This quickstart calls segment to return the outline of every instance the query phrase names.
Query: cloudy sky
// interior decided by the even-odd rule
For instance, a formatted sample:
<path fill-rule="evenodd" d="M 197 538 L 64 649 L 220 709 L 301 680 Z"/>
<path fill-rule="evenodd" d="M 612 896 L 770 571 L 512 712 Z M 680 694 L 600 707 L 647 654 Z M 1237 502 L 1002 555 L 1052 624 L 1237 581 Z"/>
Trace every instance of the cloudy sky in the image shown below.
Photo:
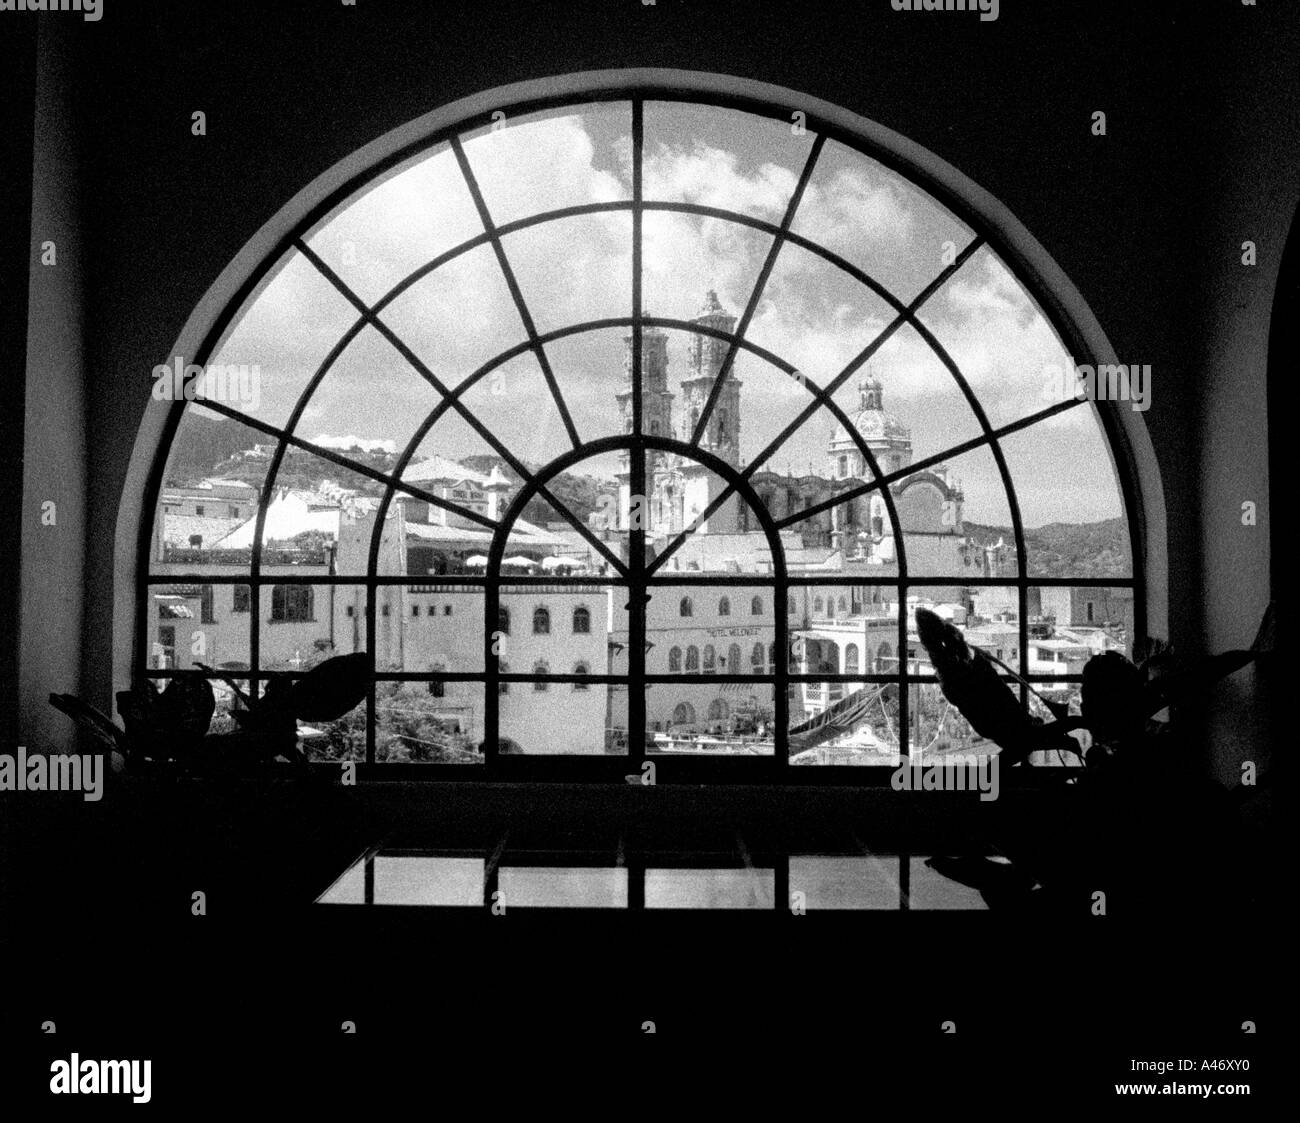
<path fill-rule="evenodd" d="M 897 174 L 836 142 L 827 142 L 792 229 L 840 254 L 907 302 L 972 238 L 964 224 Z M 783 122 L 710 107 L 649 103 L 645 109 L 645 198 L 700 203 L 780 223 L 813 140 Z M 465 150 L 494 222 L 502 224 L 557 207 L 631 198 L 630 107 L 622 103 L 578 107 L 561 115 L 520 118 L 466 137 Z M 307 242 L 362 297 L 373 303 L 419 266 L 483 231 L 454 154 L 444 145 L 386 176 L 320 223 Z M 983 248 L 921 308 L 920 317 L 963 371 L 995 427 L 1044 409 L 1046 369 L 1066 362 L 1060 341 L 1028 295 L 993 253 Z M 789 243 L 782 248 L 747 336 L 821 384 L 828 382 L 894 318 L 887 302 L 817 256 Z M 292 254 L 249 303 L 212 361 L 258 365 L 262 377 L 258 419 L 283 425 L 311 374 L 355 318 L 353 308 L 301 255 Z M 540 223 L 504 237 L 504 248 L 539 332 L 631 312 L 631 218 L 624 212 Z M 490 246 L 464 253 L 416 283 L 380 316 L 449 387 L 525 337 L 523 325 Z M 748 301 L 771 242 L 769 235 L 732 221 L 649 211 L 644 220 L 644 301 L 648 313 L 689 320 L 711 288 L 737 317 Z M 300 420 L 297 435 L 405 444 L 441 397 L 375 329 L 366 328 L 333 366 Z M 1005 446 L 1027 525 L 1106 518 L 1122 513 L 1113 472 L 1091 405 L 1083 405 L 1011 438 Z M 955 381 L 917 331 L 899 330 L 872 360 L 890 412 L 912 431 L 915 458 L 930 456 L 981 431 Z M 465 402 L 521 459 L 545 463 L 572 447 L 534 355 L 514 359 L 466 393 Z M 615 395 L 624 380 L 624 328 L 568 336 L 547 346 L 547 356 L 583 441 L 620 431 Z M 811 399 L 802 386 L 756 356 L 742 353 L 742 455 L 751 462 Z M 967 493 L 966 517 L 982 522 L 1009 522 L 1006 499 L 987 449 L 950 460 Z M 825 471 L 832 416 L 822 409 L 765 462 L 774 470 Z M 492 450 L 465 422 L 449 414 L 425 438 L 420 450 L 455 457 Z M 686 332 L 669 338 L 669 389 L 688 375 Z M 858 374 L 834 395 L 851 418 L 859 402 Z M 578 469 L 610 475 L 615 461 L 608 455 Z"/>

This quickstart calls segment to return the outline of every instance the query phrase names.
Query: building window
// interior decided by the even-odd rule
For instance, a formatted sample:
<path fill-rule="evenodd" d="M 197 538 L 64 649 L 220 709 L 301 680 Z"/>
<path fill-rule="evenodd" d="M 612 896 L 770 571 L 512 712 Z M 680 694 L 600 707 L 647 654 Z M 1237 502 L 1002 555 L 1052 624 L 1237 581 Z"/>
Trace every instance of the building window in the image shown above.
<path fill-rule="evenodd" d="M 503 681 L 499 681 L 498 686 L 498 695 L 503 696 L 509 694 L 509 682 Z M 509 663 L 501 659 L 498 664 L 499 673 L 504 675 L 509 673 Z"/>
<path fill-rule="evenodd" d="M 699 671 L 699 650 L 695 645 L 691 645 L 686 648 L 685 671 L 689 673 Z"/>
<path fill-rule="evenodd" d="M 763 615 L 763 601 L 761 597 L 755 596 L 751 602 L 751 615 L 755 616 L 759 616 Z"/>
<path fill-rule="evenodd" d="M 695 724 L 695 713 L 694 708 L 689 702 L 680 702 L 674 707 L 673 716 L 673 724 L 676 726 L 690 726 Z"/>
<path fill-rule="evenodd" d="M 859 663 L 860 655 L 858 645 L 851 643 L 845 647 L 845 659 L 844 670 L 846 674 L 854 674 L 859 672 Z"/>
<path fill-rule="evenodd" d="M 277 585 L 272 587 L 271 610 L 271 623 L 310 622 L 314 619 L 313 610 L 313 590 L 311 586 L 291 585 Z"/>
<path fill-rule="evenodd" d="M 735 674 L 742 674 L 742 658 L 740 645 L 734 643 L 729 646 L 727 660 L 727 664 L 724 669 L 726 673 Z"/>
<path fill-rule="evenodd" d="M 232 613 L 247 613 L 251 611 L 251 591 L 248 585 L 235 585 L 233 588 Z"/>
<path fill-rule="evenodd" d="M 214 590 L 212 585 L 202 585 L 200 591 L 200 618 L 202 624 L 213 624 L 217 622 L 214 610 Z"/>
<path fill-rule="evenodd" d="M 420 606 L 417 604 L 413 604 L 412 607 L 412 613 L 411 613 L 413 617 L 420 617 Z"/>
<path fill-rule="evenodd" d="M 586 663 L 580 662 L 574 666 L 573 674 L 577 675 L 590 675 L 590 669 Z M 589 684 L 585 683 L 575 683 L 573 687 L 574 691 L 585 691 L 589 690 Z"/>
<path fill-rule="evenodd" d="M 548 664 L 544 661 L 539 661 L 534 664 L 533 673 L 536 676 L 547 675 L 550 673 Z M 535 692 L 546 692 L 550 686 L 547 682 L 538 680 L 533 683 L 533 688 Z"/>
<path fill-rule="evenodd" d="M 195 510 L 195 517 L 203 517 L 205 513 L 205 509 L 204 505 L 196 505 Z"/>
<path fill-rule="evenodd" d="M 871 603 L 897 606 L 899 616 L 870 622 L 875 667 L 914 706 L 885 732 L 901 757 L 933 739 L 928 703 L 936 688 L 888 653 L 910 634 L 908 599 L 969 582 L 960 537 L 928 526 L 922 474 L 879 486 L 876 473 L 945 466 L 962 482 L 969 525 L 1006 528 L 998 581 L 1022 600 L 1048 578 L 1088 622 L 1125 618 L 1130 645 L 1145 637 L 1145 611 L 1133 565 L 1126 457 L 1112 453 L 1100 402 L 1044 400 L 1039 371 L 1068 361 L 1097 362 L 1063 300 L 998 250 L 1017 243 L 951 187 L 939 199 L 924 184 L 952 182 L 875 130 L 838 113 L 792 136 L 784 100 L 637 86 L 623 96 L 604 78 L 599 91 L 499 105 L 512 127 L 490 132 L 481 117 L 440 121 L 424 140 L 334 184 L 240 284 L 241 297 L 216 313 L 220 322 L 250 326 L 196 350 L 195 363 L 272 362 L 287 349 L 319 375 L 301 388 L 295 416 L 312 410 L 312 428 L 277 426 L 233 401 L 175 402 L 145 494 L 199 496 L 214 423 L 233 457 L 277 468 L 256 491 L 266 542 L 220 528 L 193 535 L 194 499 L 157 505 L 165 555 L 193 542 L 185 573 L 195 579 L 270 587 L 272 623 L 301 622 L 301 629 L 250 628 L 248 668 L 255 679 L 332 640 L 338 602 L 354 621 L 366 596 L 388 618 L 395 574 L 438 574 L 456 594 L 443 604 L 448 643 L 475 660 L 512 627 L 507 607 L 546 595 L 514 660 L 536 673 L 535 656 L 604 670 L 600 632 L 612 618 L 611 711 L 538 750 L 603 755 L 612 728 L 634 767 L 647 755 L 643 732 L 671 724 L 680 700 L 653 672 L 699 668 L 685 645 L 705 639 L 704 669 L 740 681 L 692 703 L 731 735 L 775 742 L 755 760 L 765 776 L 790 779 L 787 731 L 776 719 L 804 720 L 786 652 L 808 612 L 820 626 L 857 608 L 850 589 L 868 584 Z M 330 394 L 344 366 L 375 402 L 393 396 L 395 379 L 350 345 L 358 307 L 372 310 L 363 332 L 405 357 L 401 373 L 424 395 L 368 436 L 395 441 L 401 477 L 369 458 L 350 474 L 342 450 L 307 439 L 310 432 L 346 432 L 355 421 Z M 501 744 L 528 740 L 529 690 L 501 703 L 490 666 L 449 692 L 467 731 L 454 756 L 491 763 Z M 1048 552 L 1032 532 L 1064 516 L 1119 528 L 1104 544 L 1106 593 L 1097 589 L 1095 560 Z M 393 627 L 357 630 L 337 650 L 360 644 L 380 672 L 419 673 L 419 646 Z M 659 245 L 694 245 L 713 275 L 761 274 L 763 291 L 692 292 L 682 263 L 643 251 Z M 628 513 L 615 501 L 603 526 L 594 518 L 612 497 L 575 484 L 619 474 L 630 495 L 642 490 L 647 552 L 629 559 Z M 868 306 L 854 352 L 871 347 L 871 361 L 830 363 L 816 341 L 843 336 L 831 309 Z M 371 765 L 381 763 L 392 715 L 377 692 L 349 737 Z M 866 248 L 841 227 L 868 184 L 891 236 Z M 176 582 L 148 533 L 136 535 L 143 596 Z M 719 149 L 741 188 L 720 197 L 675 185 L 709 182 L 699 151 Z M 346 510 L 360 496 L 372 508 L 355 541 L 334 542 L 317 513 Z M 627 361 L 628 385 L 652 389 L 638 402 L 596 378 L 612 354 Z M 728 617 L 751 601 L 751 623 L 694 629 L 694 598 Z M 752 299 L 789 310 L 781 332 L 745 313 Z M 133 671 L 152 669 L 154 635 L 139 636 Z M 998 355 L 996 393 L 984 369 L 965 370 L 973 355 Z M 522 320 L 538 327 L 525 343 L 491 325 Z M 384 536 L 403 503 L 411 536 Z M 903 381 L 924 365 L 923 393 L 904 395 Z M 572 633 L 552 634 L 550 613 L 571 614 Z M 308 581 L 332 581 L 318 615 Z M 499 373 L 510 373 L 510 395 L 489 392 Z M 409 195 L 425 202 L 411 214 L 390 204 Z M 1067 582 L 1088 579 L 1092 608 Z M 565 566 L 523 564 L 524 559 L 564 556 Z M 688 398 L 682 384 L 695 377 L 707 393 Z M 798 375 L 799 394 L 781 394 L 779 382 Z M 473 372 L 473 386 L 446 377 L 450 370 Z M 632 261 L 643 273 L 624 287 Z M 174 464 L 199 465 L 175 479 Z M 725 362 L 737 377 L 715 380 Z"/>

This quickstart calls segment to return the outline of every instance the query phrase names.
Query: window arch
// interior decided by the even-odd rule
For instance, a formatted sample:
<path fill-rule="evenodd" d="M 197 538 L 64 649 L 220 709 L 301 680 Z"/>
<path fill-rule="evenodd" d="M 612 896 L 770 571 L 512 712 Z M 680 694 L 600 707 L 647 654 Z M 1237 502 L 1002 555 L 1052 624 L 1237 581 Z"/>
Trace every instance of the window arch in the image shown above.
<path fill-rule="evenodd" d="M 764 673 L 765 663 L 765 646 L 761 643 L 756 643 L 753 648 L 751 654 L 751 669 L 753 674 L 760 674 Z"/>
<path fill-rule="evenodd" d="M 550 634 L 551 628 L 551 619 L 549 610 L 543 606 L 539 606 L 534 609 L 533 618 L 533 634 L 538 635 L 545 635 Z"/>
<path fill-rule="evenodd" d="M 739 674 L 743 673 L 742 666 L 742 661 L 741 648 L 739 644 L 734 643 L 729 646 L 725 671 L 730 674 Z"/>
<path fill-rule="evenodd" d="M 680 602 L 679 609 L 679 615 L 682 617 L 693 617 L 693 602 L 691 597 L 683 597 Z"/>
<path fill-rule="evenodd" d="M 1036 577 L 1087 576 L 1053 571 L 1025 531 L 1079 508 L 1101 521 L 1127 514 L 1120 527 L 1136 526 L 1122 487 L 1109 478 L 1111 439 L 1120 424 L 1137 424 L 1122 414 L 1102 414 L 1090 403 L 1064 400 L 1043 405 L 1039 372 L 1059 353 L 1094 361 L 1109 351 L 1096 326 L 1062 322 L 1060 309 L 1079 307 L 1054 290 L 1053 299 L 1041 301 L 1018 277 L 1049 275 L 1019 268 L 1027 242 L 1007 240 L 973 193 L 962 194 L 960 179 L 944 171 L 906 178 L 922 157 L 896 148 L 885 134 L 830 107 L 812 104 L 806 135 L 787 138 L 789 130 L 721 130 L 722 144 L 742 168 L 768 163 L 789 169 L 791 183 L 806 172 L 806 189 L 785 215 L 780 204 L 734 202 L 735 218 L 712 216 L 735 230 L 740 247 L 749 236 L 771 238 L 773 254 L 809 265 L 801 275 L 824 294 L 855 292 L 875 309 L 901 349 L 894 369 L 882 353 L 859 370 L 819 370 L 816 357 L 781 349 L 756 322 L 739 341 L 732 333 L 752 293 L 725 291 L 701 308 L 674 304 L 675 277 L 655 273 L 659 263 L 643 262 L 644 298 L 665 318 L 692 328 L 660 328 L 642 305 L 618 311 L 599 302 L 624 298 L 609 285 L 583 291 L 584 324 L 547 301 L 548 289 L 530 262 L 566 263 L 568 254 L 549 252 L 551 246 L 584 246 L 584 232 L 625 221 L 630 235 L 634 211 L 643 230 L 680 222 L 687 233 L 697 218 L 673 206 L 693 200 L 655 197 L 657 176 L 641 177 L 645 197 L 635 197 L 630 180 L 608 171 L 602 194 L 580 194 L 553 204 L 600 205 L 598 214 L 540 215 L 538 200 L 506 190 L 505 184 L 530 181 L 520 170 L 554 175 L 566 191 L 583 191 L 590 180 L 563 176 L 545 163 L 547 129 L 628 140 L 633 165 L 649 171 L 660 141 L 689 151 L 692 113 L 711 121 L 788 120 L 787 99 L 749 95 L 744 100 L 700 91 L 698 105 L 681 105 L 682 88 L 660 102 L 644 84 L 629 94 L 603 84 L 594 103 L 579 84 L 558 83 L 573 92 L 573 104 L 529 103 L 504 107 L 509 127 L 495 133 L 484 128 L 497 106 L 485 95 L 479 115 L 440 118 L 436 130 L 413 140 L 402 159 L 342 184 L 303 221 L 278 257 L 262 263 L 242 305 L 227 308 L 207 350 L 189 348 L 198 363 L 252 362 L 271 338 L 286 337 L 300 361 L 280 385 L 266 388 L 275 408 L 258 416 L 236 399 L 175 404 L 174 445 L 158 457 L 145 502 L 159 504 L 159 527 L 147 546 L 142 545 L 140 596 L 188 576 L 241 577 L 262 609 L 250 612 L 244 648 L 220 653 L 248 663 L 253 684 L 336 633 L 323 605 L 333 602 L 334 589 L 311 583 L 312 576 L 351 577 L 368 592 L 333 641 L 337 652 L 368 650 L 378 671 L 407 669 L 400 638 L 411 619 L 401 612 L 390 614 L 382 574 L 448 574 L 456 585 L 438 597 L 456 605 L 456 613 L 437 625 L 496 619 L 501 633 L 509 634 L 509 613 L 500 602 L 510 577 L 528 572 L 530 581 L 540 580 L 539 565 L 522 561 L 569 552 L 554 528 L 583 536 L 591 561 L 573 566 L 574 575 L 609 580 L 619 592 L 611 617 L 627 604 L 639 627 L 614 628 L 609 651 L 621 650 L 629 679 L 643 672 L 647 656 L 629 641 L 643 634 L 646 620 L 670 618 L 673 593 L 664 590 L 642 602 L 642 581 L 651 566 L 661 576 L 710 578 L 716 586 L 722 573 L 736 574 L 736 587 L 762 585 L 776 606 L 783 594 L 795 615 L 778 534 L 793 530 L 806 536 L 812 556 L 828 556 L 832 545 L 847 559 L 881 563 L 868 571 L 879 588 L 890 588 L 877 574 L 900 577 L 894 595 L 959 582 L 944 578 L 995 577 L 1023 597 L 1037 592 Z M 627 434 L 629 473 L 650 481 L 654 457 L 669 450 L 645 443 L 651 433 L 676 456 L 697 453 L 704 466 L 744 500 L 738 516 L 711 514 L 713 525 L 696 531 L 669 530 L 650 561 L 634 564 L 607 544 L 616 539 L 589 533 L 599 510 L 573 510 L 550 468 L 569 446 L 533 451 L 527 441 L 543 429 L 544 410 L 553 410 L 554 425 L 544 431 L 569 434 L 574 448 L 602 434 Z M 602 331 L 639 335 L 644 346 L 629 365 L 635 381 L 647 358 L 657 364 L 658 331 L 666 337 L 667 369 L 684 370 L 687 338 L 709 362 L 733 360 L 745 386 L 734 399 L 723 395 L 693 421 L 700 431 L 695 441 L 677 441 L 679 412 L 660 415 L 647 394 L 639 434 L 611 393 L 607 416 L 594 430 L 567 405 L 563 378 L 553 387 L 554 354 L 564 352 L 564 369 L 585 372 L 579 342 Z M 507 347 L 491 337 L 482 341 L 487 352 L 464 368 L 482 372 L 479 382 L 434 416 L 448 395 L 437 385 L 445 356 L 436 353 L 439 333 L 419 334 L 424 315 L 445 294 L 458 292 L 457 270 L 471 271 L 488 261 L 508 301 L 531 308 L 538 332 L 575 328 L 567 340 L 529 341 L 533 351 L 503 360 Z M 771 465 L 754 463 L 737 473 L 706 454 L 726 440 L 742 464 L 760 450 L 750 447 L 754 401 L 764 400 L 763 387 L 789 378 L 793 370 L 807 374 L 818 411 L 807 426 L 825 420 L 833 431 L 830 450 L 818 446 L 818 468 L 799 480 L 798 492 L 773 496 L 765 510 L 754 500 L 765 473 L 781 478 L 787 449 L 773 448 Z M 244 478 L 254 481 L 252 498 L 240 497 L 241 511 L 254 504 L 257 514 L 220 537 L 205 531 L 198 551 L 178 529 L 181 506 L 172 495 L 170 520 L 161 499 L 201 481 L 177 477 L 167 460 L 172 450 L 199 444 L 199 430 L 214 422 L 226 426 Z M 400 478 L 376 468 L 359 450 L 307 440 L 297 422 L 308 407 L 325 419 L 320 431 L 349 432 L 335 426 L 343 396 L 337 386 L 361 369 L 390 369 L 386 359 L 375 363 L 381 352 L 401 368 L 413 390 L 409 428 L 406 416 L 363 420 L 363 438 L 393 440 L 405 454 Z M 854 245 L 838 241 L 820 216 L 834 212 L 836 184 L 874 182 L 908 200 L 917 232 L 924 232 L 926 243 L 953 241 L 958 257 L 941 267 L 904 236 L 890 253 L 859 260 Z M 995 331 L 970 309 L 1013 308 L 1019 328 L 1008 335 L 1008 365 L 1035 372 L 1033 394 L 1026 383 L 981 400 L 990 372 L 963 369 L 958 359 L 972 350 L 967 344 Z M 1145 590 L 1133 567 L 1130 537 L 1122 530 L 1108 549 L 1107 591 L 1128 605 L 1121 613 L 1129 643 L 1145 634 Z M 986 542 L 968 567 L 959 551 L 951 557 L 935 553 L 944 539 L 960 537 L 942 531 L 945 496 L 959 492 L 967 497 L 964 515 L 972 524 L 1005 528 L 1002 557 Z M 380 253 L 381 217 L 402 185 L 428 187 L 441 204 L 434 220 L 415 215 L 394 260 Z M 1042 464 L 1060 452 L 1050 447 L 1048 420 L 1057 436 L 1065 430 L 1071 461 L 1101 466 L 1087 481 L 1018 490 L 1015 483 L 1043 477 Z M 509 506 L 482 489 L 490 473 L 473 474 L 489 457 L 502 466 L 513 487 L 528 491 L 507 529 L 496 517 Z M 504 721 L 490 686 L 505 664 L 488 658 L 481 687 L 488 696 L 474 720 L 483 724 L 474 743 L 495 746 Z M 881 470 L 917 464 L 916 474 L 881 492 L 871 492 L 873 452 L 860 435 L 878 418 L 888 447 L 874 459 Z M 902 407 L 903 395 L 893 393 L 906 371 L 927 366 L 926 382 L 946 386 L 933 410 Z M 406 568 L 388 570 L 387 542 L 381 550 L 379 529 L 397 504 L 404 505 L 409 537 L 394 548 L 406 551 Z M 138 613 L 136 675 L 167 676 L 148 657 L 161 638 L 156 615 Z M 496 370 L 509 374 L 515 387 L 533 380 L 540 389 L 532 399 L 509 396 L 513 417 L 494 409 L 487 389 Z M 350 557 L 336 527 L 359 511 L 378 512 L 372 539 Z M 734 525 L 768 540 L 763 549 L 737 551 L 741 556 L 710 548 L 709 535 L 729 533 Z M 661 504 L 662 517 L 679 529 L 702 513 L 679 488 L 672 503 Z M 784 714 L 787 669 L 769 659 L 773 719 Z M 763 641 L 781 648 L 796 635 L 797 621 L 777 615 Z M 816 481 L 822 471 L 829 480 L 844 457 L 860 476 L 829 489 Z M 314 619 L 296 620 L 290 604 L 315 595 Z M 661 720 L 646 712 L 636 690 L 625 692 L 637 722 Z M 570 593 L 558 592 L 551 609 L 574 611 L 574 635 L 581 635 Z M 375 710 L 366 704 L 367 751 L 373 764 Z M 739 646 L 729 647 L 725 672 L 740 673 Z M 925 293 L 906 322 L 892 326 L 897 313 Z M 851 584 L 849 573 L 825 573 L 824 585 Z M 610 530 L 628 529 L 615 501 L 611 517 Z M 184 647 L 173 634 L 174 666 L 184 666 Z M 490 649 L 490 637 L 466 644 L 469 653 Z M 310 315 L 275 319 L 283 308 L 305 309 Z M 895 646 L 906 641 L 906 613 L 901 613 Z M 762 161 L 744 149 L 761 135 Z M 474 530 L 463 543 L 448 540 L 458 528 Z M 878 519 L 875 535 L 849 533 Z M 933 417 L 959 418 L 940 433 Z M 447 460 L 470 471 L 450 479 Z M 556 659 L 560 637 L 553 637 L 544 649 Z M 785 729 L 778 726 L 776 758 L 781 759 Z M 275 588 L 308 590 L 281 594 L 278 619 Z M 549 610 L 544 631 L 534 622 L 533 635 L 550 635 Z M 831 599 L 831 611 L 848 612 L 841 598 Z M 384 314 L 359 320 L 358 307 Z M 334 518 L 335 538 L 318 529 Z M 618 327 L 592 328 L 588 324 L 621 320 Z M 682 77 L 682 82 L 710 84 L 714 79 Z M 538 365 L 506 370 L 517 359 Z M 826 601 L 816 599 L 816 614 L 826 612 Z M 464 329 L 451 321 L 449 339 Z M 990 296 L 987 301 L 961 299 L 972 294 Z M 985 495 L 983 510 L 970 496 Z M 781 269 L 768 284 L 780 287 Z M 329 503 L 338 514 L 322 518 Z M 313 354 L 313 340 L 328 341 Z M 522 592 L 523 577 L 508 593 Z M 475 189 L 486 207 L 474 206 Z M 311 490 L 311 500 L 293 493 Z M 1023 634 L 1029 622 L 1015 622 Z"/>
<path fill-rule="evenodd" d="M 538 660 L 533 667 L 533 674 L 537 676 L 550 675 L 549 666 L 547 662 L 543 660 Z M 541 679 L 534 681 L 533 686 L 534 692 L 546 692 L 549 688 L 549 684 Z"/>
<path fill-rule="evenodd" d="M 710 674 L 716 670 L 716 653 L 714 645 L 710 644 L 706 644 L 703 649 L 703 671 Z"/>
<path fill-rule="evenodd" d="M 760 617 L 763 613 L 763 598 L 760 596 L 754 596 L 751 601 L 751 615 Z"/>
<path fill-rule="evenodd" d="M 589 666 L 584 662 L 579 662 L 574 665 L 573 674 L 585 676 L 591 673 Z M 589 684 L 580 682 L 573 685 L 573 690 L 577 692 L 584 692 L 589 690 Z"/>
<path fill-rule="evenodd" d="M 503 605 L 498 608 L 498 630 L 504 635 L 509 635 L 510 631 L 511 617 L 509 609 Z"/>
<path fill-rule="evenodd" d="M 845 659 L 844 670 L 846 674 L 858 673 L 860 668 L 859 665 L 860 655 L 858 645 L 854 643 L 848 643 L 844 650 L 844 657 Z"/>
<path fill-rule="evenodd" d="M 572 629 L 574 634 L 591 634 L 591 612 L 584 604 L 573 608 Z"/>
<path fill-rule="evenodd" d="M 709 706 L 707 720 L 712 723 L 725 722 L 729 716 L 729 708 L 727 702 L 723 699 L 719 698 L 712 701 Z"/>
<path fill-rule="evenodd" d="M 688 672 L 699 672 L 699 649 L 694 645 L 689 645 L 686 650 L 685 663 L 685 671 Z"/>
<path fill-rule="evenodd" d="M 694 725 L 696 720 L 694 707 L 688 702 L 680 702 L 674 707 L 673 716 L 673 724 L 678 726 L 687 725 L 687 726 Z"/>
<path fill-rule="evenodd" d="M 730 615 L 730 599 L 725 596 L 720 598 L 718 606 L 718 616 L 726 616 Z"/>
<path fill-rule="evenodd" d="M 670 649 L 668 657 L 668 669 L 670 673 L 679 673 L 682 668 L 682 648 L 675 646 Z"/>

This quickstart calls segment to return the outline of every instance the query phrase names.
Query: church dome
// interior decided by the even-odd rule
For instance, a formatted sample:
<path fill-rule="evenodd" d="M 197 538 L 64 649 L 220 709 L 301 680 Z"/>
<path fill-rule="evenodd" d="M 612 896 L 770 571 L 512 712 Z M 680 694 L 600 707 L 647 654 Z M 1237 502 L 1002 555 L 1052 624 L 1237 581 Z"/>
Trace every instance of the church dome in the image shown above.
<path fill-rule="evenodd" d="M 853 428 L 868 442 L 905 442 L 910 444 L 911 434 L 910 429 L 899 422 L 883 408 L 883 389 L 879 378 L 869 372 L 859 384 L 859 410 L 852 417 Z M 837 424 L 832 435 L 832 444 L 837 447 L 852 439 L 842 425 Z"/>

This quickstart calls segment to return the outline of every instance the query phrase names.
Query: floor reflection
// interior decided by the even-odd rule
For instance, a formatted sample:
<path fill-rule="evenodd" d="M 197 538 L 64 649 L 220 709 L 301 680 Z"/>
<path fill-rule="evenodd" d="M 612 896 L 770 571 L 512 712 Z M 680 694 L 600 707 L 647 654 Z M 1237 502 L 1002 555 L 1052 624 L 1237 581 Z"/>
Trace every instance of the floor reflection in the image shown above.
<path fill-rule="evenodd" d="M 604 849 L 538 849 L 507 845 L 507 838 L 473 852 L 380 845 L 350 865 L 317 900 L 326 905 L 520 909 L 774 910 L 783 905 L 796 914 L 841 911 L 929 911 L 984 910 L 988 907 L 980 892 L 952 881 L 926 864 L 926 856 L 870 853 L 860 846 L 844 846 L 842 853 L 752 853 L 738 836 L 734 847 L 687 850 L 638 849 L 620 837 Z"/>

